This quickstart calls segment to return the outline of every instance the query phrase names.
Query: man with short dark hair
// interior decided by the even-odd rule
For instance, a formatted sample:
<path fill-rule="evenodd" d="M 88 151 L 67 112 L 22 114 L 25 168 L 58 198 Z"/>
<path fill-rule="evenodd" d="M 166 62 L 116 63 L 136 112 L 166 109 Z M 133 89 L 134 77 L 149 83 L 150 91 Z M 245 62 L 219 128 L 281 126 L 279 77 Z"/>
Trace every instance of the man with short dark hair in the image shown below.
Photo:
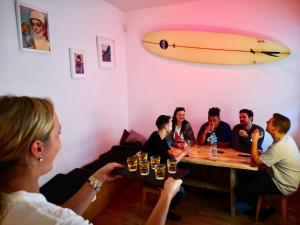
<path fill-rule="evenodd" d="M 220 109 L 216 107 L 213 107 L 209 109 L 208 114 L 208 122 L 204 123 L 201 127 L 198 133 L 197 138 L 197 143 L 198 145 L 202 145 L 211 144 L 208 140 L 209 136 L 210 138 L 211 133 L 215 133 L 217 137 L 218 145 L 218 147 L 224 148 L 228 148 L 230 146 L 231 142 L 231 129 L 229 124 L 220 120 Z"/>
<path fill-rule="evenodd" d="M 167 159 L 174 157 L 168 152 L 170 152 L 170 148 L 166 140 L 167 135 L 168 136 L 172 129 L 172 121 L 170 116 L 165 115 L 161 115 L 157 118 L 156 123 L 156 125 L 158 129 L 158 130 L 153 132 L 145 143 L 144 145 L 144 149 L 143 150 L 148 153 L 149 157 L 154 155 L 158 155 L 161 157 L 161 161 L 162 163 L 166 163 Z M 172 221 L 177 221 L 181 220 L 181 217 L 173 212 L 173 210 L 184 196 L 185 196 L 185 191 L 182 186 L 181 186 L 179 191 L 172 200 L 170 205 L 169 210 L 167 217 L 167 219 L 174 220 Z M 183 152 L 179 155 L 174 158 L 178 161 L 187 154 L 187 151 L 181 151 Z"/>
<path fill-rule="evenodd" d="M 262 150 L 261 146 L 264 139 L 264 129 L 259 126 L 255 124 L 253 124 L 253 114 L 252 110 L 246 109 L 240 109 L 239 114 L 240 124 L 235 125 L 232 131 L 232 148 L 233 148 L 242 152 L 249 153 L 251 152 L 251 145 L 252 143 L 251 134 L 254 130 L 258 129 L 260 134 L 260 138 L 258 142 L 258 150 Z"/>
<path fill-rule="evenodd" d="M 256 206 L 257 200 L 260 195 L 291 195 L 298 190 L 300 179 L 300 155 L 299 150 L 295 142 L 291 136 L 287 134 L 290 127 L 290 120 L 281 114 L 275 113 L 267 122 L 267 126 L 266 131 L 273 137 L 273 143 L 269 146 L 267 150 L 260 155 L 258 153 L 259 130 L 257 128 L 251 135 L 252 140 L 251 157 L 252 164 L 260 167 L 263 166 L 267 167 L 267 172 L 260 171 L 250 180 L 238 184 L 235 188 L 235 192 L 238 199 L 247 203 L 254 208 Z"/>
<path fill-rule="evenodd" d="M 172 128 L 172 126 L 171 117 L 166 115 L 161 115 L 157 118 L 156 123 L 155 123 L 158 129 L 158 130 L 153 132 L 145 143 L 144 145 L 144 149 L 142 149 L 150 155 L 148 156 L 156 155 L 160 155 L 162 161 L 166 161 L 171 156 L 167 153 L 170 149 L 170 148 L 166 140 L 165 139 L 170 132 Z"/>

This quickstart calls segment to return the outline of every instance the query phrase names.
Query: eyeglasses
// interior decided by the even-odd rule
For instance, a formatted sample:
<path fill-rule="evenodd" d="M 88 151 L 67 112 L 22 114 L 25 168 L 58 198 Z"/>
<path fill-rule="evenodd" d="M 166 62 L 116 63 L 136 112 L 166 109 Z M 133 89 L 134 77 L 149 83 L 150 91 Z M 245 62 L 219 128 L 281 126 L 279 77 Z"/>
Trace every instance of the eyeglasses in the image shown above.
<path fill-rule="evenodd" d="M 39 28 L 43 26 L 43 24 L 39 23 L 31 22 L 31 26 L 34 27 L 35 26 L 39 27 Z"/>

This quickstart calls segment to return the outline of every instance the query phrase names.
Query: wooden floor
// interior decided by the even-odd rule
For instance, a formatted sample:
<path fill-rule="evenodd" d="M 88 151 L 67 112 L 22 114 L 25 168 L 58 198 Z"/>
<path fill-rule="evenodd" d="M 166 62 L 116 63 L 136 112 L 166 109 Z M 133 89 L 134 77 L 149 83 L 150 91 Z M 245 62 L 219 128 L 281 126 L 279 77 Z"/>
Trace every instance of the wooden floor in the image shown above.
<path fill-rule="evenodd" d="M 242 214 L 239 214 L 235 216 L 230 216 L 229 201 L 229 194 L 186 186 L 185 187 L 187 194 L 184 200 L 179 204 L 175 210 L 178 213 L 182 216 L 182 220 L 179 222 L 167 221 L 165 225 L 173 225 L 177 224 L 184 225 L 229 225 L 246 225 L 255 224 L 254 217 Z M 96 225 L 104 224 L 115 225 L 140 225 L 144 224 L 151 212 L 151 204 L 155 205 L 155 197 L 150 197 L 149 207 L 144 211 L 141 210 L 141 205 L 142 187 L 139 183 L 135 183 L 126 191 L 113 203 L 101 213 L 96 218 L 93 222 Z M 289 208 L 288 214 L 289 218 L 288 223 L 290 225 L 300 225 L 300 205 L 298 200 L 288 204 Z M 277 212 L 265 221 L 256 224 L 275 225 L 281 225 L 281 217 L 280 210 L 277 210 Z"/>

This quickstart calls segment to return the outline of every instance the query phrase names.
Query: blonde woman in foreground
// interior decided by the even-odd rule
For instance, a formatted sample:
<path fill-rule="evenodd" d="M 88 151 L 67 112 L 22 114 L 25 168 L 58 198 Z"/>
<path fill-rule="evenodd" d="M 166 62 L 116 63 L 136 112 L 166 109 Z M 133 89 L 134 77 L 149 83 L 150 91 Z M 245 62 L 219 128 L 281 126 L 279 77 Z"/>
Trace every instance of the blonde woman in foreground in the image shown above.
<path fill-rule="evenodd" d="M 28 97 L 4 96 L 0 96 L 0 177 L 0 225 L 15 225 L 19 224 L 44 225 L 78 225 L 91 224 L 80 216 L 86 209 L 100 189 L 102 183 L 112 181 L 120 177 L 111 173 L 114 169 L 122 167 L 119 163 L 110 163 L 101 168 L 93 174 L 77 193 L 76 193 L 61 207 L 48 202 L 44 196 L 39 193 L 39 188 L 38 181 L 41 176 L 47 173 L 52 169 L 54 160 L 61 147 L 60 136 L 61 126 L 51 101 L 47 99 Z M 182 181 L 169 178 L 165 183 L 164 187 L 159 200 L 148 220 L 146 225 L 160 225 L 165 223 L 167 213 L 170 202 L 179 189 Z"/>

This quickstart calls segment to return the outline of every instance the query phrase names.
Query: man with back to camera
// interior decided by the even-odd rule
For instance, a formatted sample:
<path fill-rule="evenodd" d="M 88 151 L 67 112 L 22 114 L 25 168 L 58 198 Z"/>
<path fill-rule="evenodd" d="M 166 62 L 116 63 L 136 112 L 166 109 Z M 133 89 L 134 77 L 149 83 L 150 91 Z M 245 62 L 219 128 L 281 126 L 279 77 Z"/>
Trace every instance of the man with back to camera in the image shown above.
<path fill-rule="evenodd" d="M 255 208 L 259 195 L 283 195 L 288 196 L 296 192 L 299 186 L 300 178 L 300 154 L 297 145 L 292 137 L 287 134 L 291 124 L 289 119 L 281 114 L 276 113 L 266 122 L 267 124 L 266 131 L 272 136 L 273 142 L 268 148 L 267 150 L 260 155 L 258 155 L 258 143 L 260 136 L 258 128 L 251 135 L 252 140 L 251 153 L 251 158 L 252 164 L 259 167 L 264 166 L 268 167 L 266 171 L 260 171 L 249 180 L 239 183 L 235 188 L 235 192 L 238 200 L 248 203 L 250 207 Z M 263 209 L 260 213 L 260 219 L 262 220 L 275 212 L 274 206 L 268 209 Z"/>
<path fill-rule="evenodd" d="M 172 157 L 173 157 L 170 153 L 170 148 L 166 140 L 167 135 L 168 136 L 172 129 L 172 121 L 170 116 L 165 115 L 161 115 L 157 118 L 156 123 L 156 127 L 157 125 L 158 130 L 153 132 L 145 143 L 144 145 L 144 149 L 143 150 L 148 153 L 149 156 L 158 155 L 161 157 L 161 162 L 166 164 L 166 160 Z M 177 206 L 180 201 L 185 195 L 185 191 L 182 186 L 181 186 L 179 190 L 175 196 L 173 198 L 170 205 L 168 214 L 167 215 L 167 219 L 175 221 L 177 221 L 181 220 L 181 217 L 173 212 L 173 209 Z M 184 150 L 180 155 L 179 155 L 174 158 L 178 161 L 188 153 Z"/>
<path fill-rule="evenodd" d="M 242 152 L 249 153 L 251 152 L 251 144 L 252 146 L 251 138 L 251 134 L 252 134 L 254 130 L 258 129 L 260 134 L 260 137 L 258 143 L 258 150 L 262 150 L 261 146 L 264 139 L 264 132 L 263 128 L 255 124 L 253 124 L 253 111 L 248 109 L 240 109 L 239 114 L 240 124 L 235 125 L 232 131 L 232 148 Z"/>
<path fill-rule="evenodd" d="M 205 145 L 209 144 L 208 139 L 209 138 L 211 133 L 215 133 L 216 134 L 218 143 L 218 147 L 225 148 L 226 148 L 230 147 L 231 141 L 231 129 L 229 124 L 220 120 L 220 109 L 216 107 L 213 107 L 209 109 L 208 114 L 208 122 L 204 123 L 201 127 L 198 133 L 197 138 L 197 144 L 200 145 Z"/>

